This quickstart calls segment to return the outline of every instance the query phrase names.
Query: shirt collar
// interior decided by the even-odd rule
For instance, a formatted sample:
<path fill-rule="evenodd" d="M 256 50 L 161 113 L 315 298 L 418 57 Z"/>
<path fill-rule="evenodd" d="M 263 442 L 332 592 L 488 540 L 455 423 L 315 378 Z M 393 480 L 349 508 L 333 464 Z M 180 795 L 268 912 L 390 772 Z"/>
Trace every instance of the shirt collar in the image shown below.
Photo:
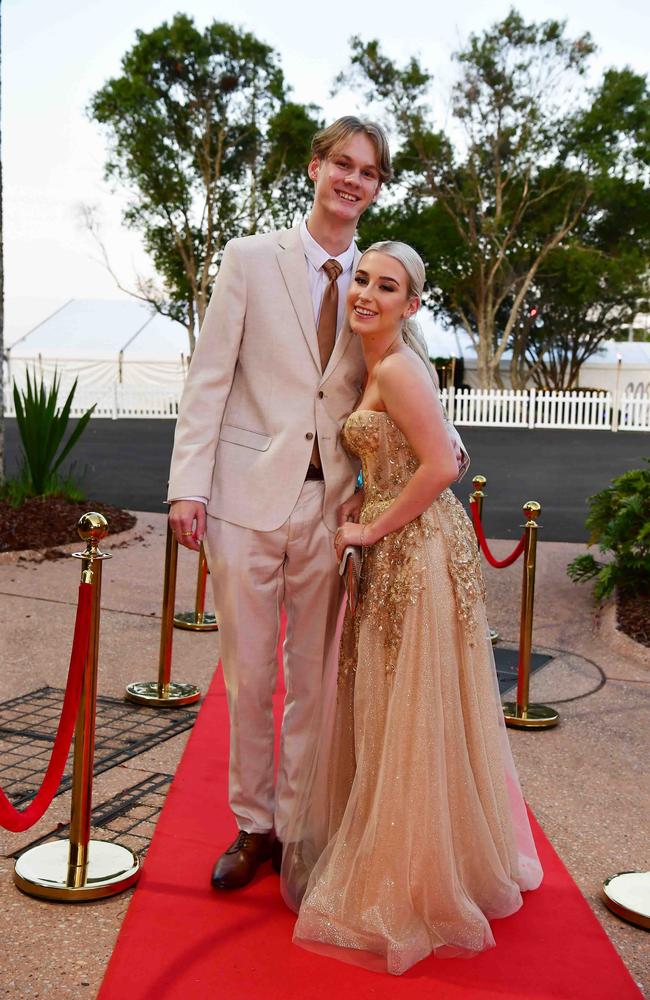
<path fill-rule="evenodd" d="M 342 272 L 344 273 L 351 268 L 354 261 L 355 253 L 355 245 L 353 241 L 343 253 L 334 258 L 316 242 L 309 232 L 306 224 L 306 220 L 303 218 L 300 224 L 300 235 L 305 255 L 310 264 L 318 271 L 327 260 L 334 259 L 338 261 L 342 268 Z"/>

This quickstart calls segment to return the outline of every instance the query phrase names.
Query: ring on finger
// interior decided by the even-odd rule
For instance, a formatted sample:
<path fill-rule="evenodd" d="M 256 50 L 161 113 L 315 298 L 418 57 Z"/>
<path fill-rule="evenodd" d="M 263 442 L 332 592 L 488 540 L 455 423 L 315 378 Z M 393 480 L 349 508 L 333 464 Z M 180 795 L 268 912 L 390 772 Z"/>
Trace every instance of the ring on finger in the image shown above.
<path fill-rule="evenodd" d="M 190 531 L 185 531 L 181 532 L 181 537 L 185 537 L 193 535 L 193 533 L 190 529 Z"/>

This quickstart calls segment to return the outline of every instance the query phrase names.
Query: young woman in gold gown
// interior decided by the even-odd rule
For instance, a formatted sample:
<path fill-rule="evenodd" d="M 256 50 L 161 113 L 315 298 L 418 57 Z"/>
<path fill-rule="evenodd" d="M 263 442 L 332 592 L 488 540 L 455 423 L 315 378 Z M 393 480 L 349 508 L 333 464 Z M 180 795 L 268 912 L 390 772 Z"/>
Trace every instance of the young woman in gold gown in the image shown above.
<path fill-rule="evenodd" d="M 306 763 L 284 849 L 282 887 L 286 902 L 299 912 L 293 939 L 300 945 L 355 963 L 399 974 L 432 952 L 442 955 L 471 955 L 495 944 L 489 921 L 513 913 L 522 905 L 521 891 L 538 886 L 542 876 L 503 721 L 485 611 L 483 586 L 475 537 L 465 512 L 448 487 L 458 473 L 444 418 L 434 376 L 411 318 L 419 307 L 425 274 L 421 258 L 405 243 L 377 243 L 362 256 L 347 297 L 351 326 L 362 339 L 368 375 L 363 397 L 343 428 L 342 445 L 361 459 L 365 495 L 359 523 L 342 524 L 334 540 L 339 558 L 347 544 L 363 547 L 360 601 L 354 616 L 346 611 L 331 662 L 326 664 L 325 695 L 317 721 L 321 733 L 315 756 Z"/>

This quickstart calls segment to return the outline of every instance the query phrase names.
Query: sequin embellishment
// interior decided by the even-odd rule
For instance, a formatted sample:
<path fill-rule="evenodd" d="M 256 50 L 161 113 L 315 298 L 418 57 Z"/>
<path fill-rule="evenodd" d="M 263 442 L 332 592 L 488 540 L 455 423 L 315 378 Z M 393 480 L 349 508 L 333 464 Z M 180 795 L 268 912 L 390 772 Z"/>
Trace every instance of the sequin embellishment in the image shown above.
<path fill-rule="evenodd" d="M 390 678 L 394 672 L 402 640 L 402 627 L 407 606 L 414 605 L 426 578 L 422 549 L 435 531 L 442 530 L 449 544 L 449 570 L 459 618 L 469 633 L 473 633 L 477 620 L 476 611 L 484 599 L 484 588 L 475 537 L 467 515 L 450 490 L 444 490 L 428 510 L 399 530 L 387 535 L 374 545 L 364 549 L 359 604 L 355 617 L 347 616 L 342 635 L 339 665 L 339 685 L 355 673 L 360 623 L 383 635 L 386 677 Z M 345 425 L 342 437 L 344 445 L 362 460 L 365 500 L 360 519 L 362 523 L 371 523 L 390 506 L 418 468 L 418 461 L 401 431 L 386 413 L 366 410 L 352 412 Z"/>

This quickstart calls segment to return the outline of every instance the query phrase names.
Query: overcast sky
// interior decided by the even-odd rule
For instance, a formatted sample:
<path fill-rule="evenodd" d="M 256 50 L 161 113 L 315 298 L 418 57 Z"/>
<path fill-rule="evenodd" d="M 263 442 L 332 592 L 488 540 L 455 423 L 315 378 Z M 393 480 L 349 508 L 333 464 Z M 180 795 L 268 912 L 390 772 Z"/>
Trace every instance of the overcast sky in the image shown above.
<path fill-rule="evenodd" d="M 200 27 L 213 19 L 227 20 L 245 28 L 276 49 L 295 100 L 316 102 L 331 119 L 344 112 L 363 112 L 356 96 L 329 97 L 333 76 L 346 65 L 349 37 L 379 38 L 388 54 L 401 59 L 416 53 L 432 71 L 442 92 L 454 74 L 449 56 L 473 32 L 478 32 L 508 12 L 510 0 L 460 0 L 444 4 L 421 0 L 367 0 L 362 4 L 320 4 L 283 0 L 210 0 L 5 0 L 2 6 L 2 100 L 6 330 L 8 343 L 69 298 L 119 298 L 119 291 L 101 263 L 77 216 L 80 203 L 99 205 L 106 243 L 123 283 L 129 286 L 136 271 L 147 273 L 147 262 L 135 236 L 122 230 L 120 220 L 122 201 L 103 181 L 104 145 L 96 126 L 88 122 L 83 111 L 92 93 L 119 70 L 120 58 L 133 43 L 136 29 L 149 30 L 180 11 L 192 15 Z M 649 72 L 650 6 L 646 0 L 538 2 L 526 0 L 516 6 L 527 19 L 566 18 L 571 36 L 590 31 L 600 50 L 594 62 L 596 73 L 608 66 L 630 65 L 639 72 Z"/>

